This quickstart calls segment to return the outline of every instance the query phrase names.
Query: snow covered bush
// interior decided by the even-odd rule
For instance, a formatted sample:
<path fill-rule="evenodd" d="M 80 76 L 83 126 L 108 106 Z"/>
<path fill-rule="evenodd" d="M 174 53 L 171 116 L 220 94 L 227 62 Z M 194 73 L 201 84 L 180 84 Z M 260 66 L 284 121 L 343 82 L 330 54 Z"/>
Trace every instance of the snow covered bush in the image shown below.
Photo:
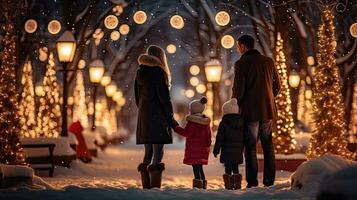
<path fill-rule="evenodd" d="M 348 200 L 353 200 L 357 199 L 357 164 L 356 166 L 348 167 L 338 171 L 326 177 L 320 185 L 319 190 L 317 197 L 317 200 L 341 200 L 339 199 Z"/>
<path fill-rule="evenodd" d="M 26 166 L 20 165 L 10 165 L 0 164 L 0 188 L 6 188 L 15 186 L 19 184 L 32 185 L 33 185 L 34 170 L 31 168 Z"/>
<path fill-rule="evenodd" d="M 311 189 L 316 191 L 325 178 L 335 172 L 344 168 L 353 166 L 357 166 L 355 162 L 345 159 L 339 156 L 330 154 L 327 154 L 319 158 L 307 161 L 303 163 L 297 168 L 296 172 L 293 173 L 291 177 L 291 189 Z"/>

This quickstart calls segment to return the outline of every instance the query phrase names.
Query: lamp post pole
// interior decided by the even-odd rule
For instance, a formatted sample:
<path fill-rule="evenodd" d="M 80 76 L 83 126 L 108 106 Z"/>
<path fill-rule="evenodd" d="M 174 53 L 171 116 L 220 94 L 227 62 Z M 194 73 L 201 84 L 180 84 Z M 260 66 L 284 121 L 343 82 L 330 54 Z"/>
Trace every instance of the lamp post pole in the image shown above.
<path fill-rule="evenodd" d="M 96 117 L 96 98 L 97 84 L 94 83 L 93 86 L 93 105 L 94 111 L 93 109 L 92 124 L 92 129 L 90 130 L 94 131 L 96 128 L 96 123 L 95 125 Z"/>
<path fill-rule="evenodd" d="M 62 127 L 61 136 L 68 136 L 67 123 L 67 101 L 68 95 L 67 78 L 67 72 L 68 74 L 67 67 L 67 63 L 62 62 L 63 70 L 63 96 L 62 109 L 61 113 L 62 119 Z"/>

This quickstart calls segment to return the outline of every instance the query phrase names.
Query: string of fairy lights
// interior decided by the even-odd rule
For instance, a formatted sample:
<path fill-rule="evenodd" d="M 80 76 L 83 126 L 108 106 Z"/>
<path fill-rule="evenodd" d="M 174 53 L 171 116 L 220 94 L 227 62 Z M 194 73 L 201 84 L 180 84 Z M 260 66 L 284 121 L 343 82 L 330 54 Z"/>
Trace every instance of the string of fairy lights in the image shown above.
<path fill-rule="evenodd" d="M 295 151 L 295 146 L 296 142 L 294 138 L 295 132 L 293 115 L 291 105 L 290 89 L 289 89 L 287 69 L 284 51 L 283 50 L 283 40 L 281 37 L 280 33 L 277 34 L 275 53 L 276 54 L 275 61 L 278 72 L 280 78 L 281 86 L 281 90 L 275 100 L 276 102 L 278 117 L 276 121 L 277 131 L 273 133 L 274 142 L 275 146 L 275 150 L 277 153 L 290 154 Z"/>

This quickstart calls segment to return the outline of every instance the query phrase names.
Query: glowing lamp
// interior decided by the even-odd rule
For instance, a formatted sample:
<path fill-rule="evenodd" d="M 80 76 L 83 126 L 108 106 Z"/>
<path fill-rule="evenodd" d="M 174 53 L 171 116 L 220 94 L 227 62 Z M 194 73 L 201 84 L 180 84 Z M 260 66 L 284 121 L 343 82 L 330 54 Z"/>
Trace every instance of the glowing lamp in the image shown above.
<path fill-rule="evenodd" d="M 62 62 L 72 62 L 75 54 L 76 48 L 76 42 L 73 35 L 70 31 L 65 31 L 60 38 L 56 41 L 56 45 L 58 54 L 59 61 Z"/>
<path fill-rule="evenodd" d="M 177 49 L 175 45 L 173 44 L 169 44 L 166 49 L 168 53 L 173 54 L 175 53 Z"/>
<path fill-rule="evenodd" d="M 229 24 L 230 20 L 230 15 L 225 11 L 221 11 L 217 13 L 215 17 L 215 20 L 218 25 L 223 26 L 227 26 L 225 25 Z"/>
<path fill-rule="evenodd" d="M 300 82 L 300 75 L 295 71 L 291 71 L 288 81 L 290 86 L 293 88 L 297 88 L 299 86 Z"/>
<path fill-rule="evenodd" d="M 105 70 L 103 61 L 99 59 L 97 59 L 92 62 L 89 67 L 89 71 L 90 81 L 93 83 L 100 83 L 101 80 L 104 74 L 104 72 Z"/>
<path fill-rule="evenodd" d="M 140 24 L 144 24 L 146 22 L 147 18 L 147 16 L 145 12 L 143 11 L 139 11 L 135 12 L 135 13 L 133 17 L 135 23 Z"/>
<path fill-rule="evenodd" d="M 170 24 L 173 28 L 178 29 L 182 29 L 184 26 L 184 22 L 183 18 L 179 15 L 175 15 L 171 17 L 170 20 Z"/>
<path fill-rule="evenodd" d="M 191 74 L 195 76 L 196 74 L 197 76 L 200 72 L 200 70 L 199 66 L 195 65 L 192 65 L 189 70 Z"/>
<path fill-rule="evenodd" d="M 41 84 L 40 82 L 36 84 L 35 87 L 35 94 L 40 97 L 40 96 L 44 96 L 45 94 L 44 88 L 42 82 Z"/>
<path fill-rule="evenodd" d="M 222 73 L 222 66 L 219 60 L 215 59 L 213 59 L 209 61 L 205 64 L 205 73 L 207 81 L 211 83 L 215 83 L 220 82 Z"/>

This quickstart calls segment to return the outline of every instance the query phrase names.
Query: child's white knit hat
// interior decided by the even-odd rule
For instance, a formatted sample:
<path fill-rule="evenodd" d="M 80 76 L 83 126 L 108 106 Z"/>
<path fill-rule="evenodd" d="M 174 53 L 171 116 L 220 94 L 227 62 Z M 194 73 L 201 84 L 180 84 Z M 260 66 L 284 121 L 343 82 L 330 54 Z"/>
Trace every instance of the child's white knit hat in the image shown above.
<path fill-rule="evenodd" d="M 228 114 L 238 114 L 239 112 L 239 108 L 238 103 L 236 98 L 233 98 L 223 104 L 222 109 L 223 115 Z"/>
<path fill-rule="evenodd" d="M 189 104 L 189 108 L 192 115 L 193 114 L 202 113 L 205 109 L 205 105 L 207 102 L 207 98 L 205 97 L 203 97 L 199 100 L 194 100 Z"/>

